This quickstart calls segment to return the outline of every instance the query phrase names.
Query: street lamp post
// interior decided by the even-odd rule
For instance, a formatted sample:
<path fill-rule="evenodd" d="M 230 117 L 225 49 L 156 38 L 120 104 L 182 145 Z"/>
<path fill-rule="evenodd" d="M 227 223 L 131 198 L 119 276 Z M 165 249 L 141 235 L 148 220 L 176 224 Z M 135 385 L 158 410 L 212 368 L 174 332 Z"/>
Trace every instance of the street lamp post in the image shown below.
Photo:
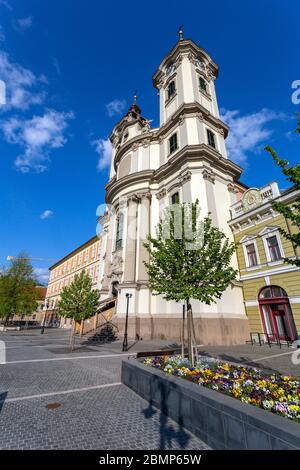
<path fill-rule="evenodd" d="M 123 352 L 128 350 L 128 318 L 129 304 L 129 300 L 132 296 L 132 294 L 128 293 L 126 293 L 127 303 L 126 313 L 125 328 L 123 344 L 122 350 Z"/>
<path fill-rule="evenodd" d="M 45 304 L 46 309 L 45 314 L 43 320 L 41 331 L 41 334 L 44 334 L 45 322 L 47 313 L 49 306 L 49 300 L 46 300 L 46 306 Z"/>

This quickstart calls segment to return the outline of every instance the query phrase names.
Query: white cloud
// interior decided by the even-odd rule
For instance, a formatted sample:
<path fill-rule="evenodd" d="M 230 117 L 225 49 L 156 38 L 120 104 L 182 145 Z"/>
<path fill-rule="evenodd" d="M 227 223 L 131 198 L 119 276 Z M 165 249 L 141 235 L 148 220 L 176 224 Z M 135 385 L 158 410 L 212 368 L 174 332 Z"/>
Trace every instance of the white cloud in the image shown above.
<path fill-rule="evenodd" d="M 8 1 L 6 0 L 0 0 L 0 7 L 1 5 L 3 6 L 10 10 L 12 10 L 12 8 Z"/>
<path fill-rule="evenodd" d="M 126 102 L 124 99 L 120 100 L 118 99 L 114 99 L 106 105 L 106 111 L 109 117 L 113 117 L 113 116 L 121 114 L 124 110 L 126 106 Z"/>
<path fill-rule="evenodd" d="M 16 63 L 10 61 L 8 54 L 3 51 L 0 51 L 0 76 L 6 85 L 6 105 L 1 107 L 1 110 L 6 111 L 13 108 L 23 110 L 27 109 L 32 105 L 42 104 L 45 97 L 45 92 L 39 90 L 40 84 L 45 84 L 47 81 L 45 76 L 36 77 L 33 72 Z"/>
<path fill-rule="evenodd" d="M 50 150 L 62 147 L 66 144 L 67 140 L 64 133 L 68 125 L 68 121 L 74 117 L 73 112 L 59 112 L 48 108 L 42 116 L 35 116 L 31 119 L 25 120 L 14 117 L 6 121 L 0 123 L 5 138 L 8 143 L 16 144 L 23 148 L 23 153 L 16 158 L 15 165 L 18 170 L 24 173 L 31 171 L 42 172 L 46 170 L 49 159 Z"/>
<path fill-rule="evenodd" d="M 48 268 L 34 268 L 34 272 L 39 281 L 39 282 L 44 283 L 48 283 L 49 276 L 49 272 Z"/>
<path fill-rule="evenodd" d="M 287 119 L 285 113 L 280 113 L 263 108 L 263 109 L 257 112 L 241 116 L 239 110 L 231 110 L 221 109 L 221 119 L 230 126 L 229 134 L 225 142 L 229 158 L 238 163 L 245 163 L 249 152 L 256 152 L 260 150 L 262 146 L 267 145 L 270 138 L 274 131 L 267 126 L 271 121 Z"/>
<path fill-rule="evenodd" d="M 104 139 L 100 138 L 91 142 L 92 146 L 94 146 L 96 151 L 99 155 L 99 158 L 97 168 L 100 171 L 109 167 L 111 162 L 112 154 L 112 147 L 111 143 L 109 139 Z"/>
<path fill-rule="evenodd" d="M 48 210 L 43 211 L 41 215 L 40 216 L 41 219 L 44 220 L 49 218 L 53 216 L 54 214 L 52 210 L 46 209 Z"/>
<path fill-rule="evenodd" d="M 16 31 L 22 33 L 24 32 L 31 27 L 33 23 L 33 19 L 32 16 L 27 16 L 29 17 L 20 18 L 14 21 L 13 24 L 14 27 Z"/>

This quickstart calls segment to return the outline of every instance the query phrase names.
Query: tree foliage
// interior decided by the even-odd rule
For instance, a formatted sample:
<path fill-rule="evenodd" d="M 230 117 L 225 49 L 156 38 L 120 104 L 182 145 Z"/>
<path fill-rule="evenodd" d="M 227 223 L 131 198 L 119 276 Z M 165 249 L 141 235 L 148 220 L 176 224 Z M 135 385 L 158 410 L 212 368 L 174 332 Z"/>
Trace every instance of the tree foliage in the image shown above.
<path fill-rule="evenodd" d="M 75 275 L 73 282 L 69 286 L 65 286 L 61 293 L 61 297 L 58 305 L 59 315 L 73 319 L 73 327 L 71 331 L 70 341 L 71 349 L 72 351 L 74 348 L 75 334 L 76 322 L 79 321 L 83 322 L 84 320 L 93 316 L 97 313 L 100 295 L 99 289 L 92 289 L 92 285 L 90 277 L 83 270 L 79 275 Z"/>
<path fill-rule="evenodd" d="M 74 319 L 76 321 L 80 321 L 91 317 L 96 314 L 99 302 L 100 292 L 96 289 L 92 289 L 91 279 L 83 270 L 79 275 L 75 275 L 73 282 L 69 286 L 65 286 L 61 293 L 61 297 L 58 306 L 60 315 L 66 317 Z"/>
<path fill-rule="evenodd" d="M 0 316 L 7 319 L 13 315 L 29 315 L 38 308 L 39 293 L 36 287 L 38 283 L 34 274 L 34 270 L 29 260 L 29 255 L 25 252 L 21 252 L 15 258 L 10 261 L 10 265 L 6 268 L 3 269 L 0 275 Z"/>
<path fill-rule="evenodd" d="M 272 202 L 272 206 L 276 211 L 284 216 L 290 223 L 294 230 L 286 230 L 282 228 L 279 228 L 280 233 L 288 240 L 291 242 L 296 252 L 300 249 L 300 196 L 291 204 L 287 205 L 286 203 L 276 200 Z M 279 157 L 274 149 L 270 146 L 266 146 L 265 150 L 270 153 L 274 161 L 281 169 L 286 178 L 292 185 L 292 187 L 300 192 L 300 163 L 294 166 L 290 166 L 288 161 Z M 285 258 L 285 262 L 293 265 L 300 266 L 300 260 L 298 256 L 298 259 Z M 298 120 L 298 124 L 296 132 L 300 134 L 300 120 Z"/>
<path fill-rule="evenodd" d="M 174 205 L 166 209 L 162 219 L 157 228 L 156 238 L 149 236 L 145 246 L 149 253 L 149 262 L 145 262 L 149 278 L 150 287 L 154 295 L 162 295 L 166 300 L 185 301 L 187 312 L 188 356 L 192 366 L 194 363 L 194 353 L 193 342 L 196 347 L 195 332 L 192 315 L 191 299 L 195 299 L 209 305 L 221 297 L 224 291 L 236 277 L 237 272 L 230 264 L 231 258 L 235 250 L 235 246 L 219 228 L 213 226 L 210 214 L 201 221 L 199 204 L 198 199 L 195 203 Z M 184 350 L 184 321 L 183 319 L 182 334 L 183 348 Z"/>
<path fill-rule="evenodd" d="M 145 245 L 150 255 L 150 260 L 145 264 L 148 272 L 150 285 L 154 295 L 162 294 L 166 300 L 182 301 L 192 299 L 196 299 L 206 304 L 211 304 L 219 298 L 230 283 L 236 277 L 237 271 L 229 264 L 236 245 L 232 244 L 222 231 L 213 225 L 209 215 L 200 221 L 200 210 L 198 201 L 191 204 L 182 204 L 165 209 L 163 220 L 158 225 L 156 238 L 149 236 L 148 241 Z"/>

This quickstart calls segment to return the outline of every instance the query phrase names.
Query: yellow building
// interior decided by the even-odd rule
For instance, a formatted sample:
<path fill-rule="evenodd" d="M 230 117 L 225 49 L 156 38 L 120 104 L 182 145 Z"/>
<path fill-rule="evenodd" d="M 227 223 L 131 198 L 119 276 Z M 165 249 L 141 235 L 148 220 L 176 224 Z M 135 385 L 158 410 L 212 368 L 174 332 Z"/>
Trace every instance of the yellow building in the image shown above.
<path fill-rule="evenodd" d="M 290 205 L 299 196 L 299 192 L 291 188 L 280 193 L 276 181 L 260 189 L 252 188 L 246 190 L 242 187 L 234 186 L 231 190 L 236 201 L 231 208 L 231 219 L 229 223 L 232 229 L 237 246 L 237 250 L 240 273 L 240 278 L 243 284 L 244 301 L 251 333 L 265 333 L 264 338 L 271 341 L 282 340 L 296 340 L 300 331 L 300 275 L 299 268 L 285 262 L 283 258 L 295 259 L 300 257 L 299 250 L 281 234 L 279 230 L 281 228 L 291 233 L 296 229 L 284 216 L 273 210 L 271 203 L 272 198 Z"/>
<path fill-rule="evenodd" d="M 100 261 L 101 239 L 96 235 L 80 246 L 49 268 L 50 274 L 46 296 L 46 303 L 47 313 L 52 315 L 56 312 L 61 291 L 65 286 L 69 286 L 73 280 L 75 275 L 77 275 L 84 270 L 91 278 L 93 288 L 99 288 L 100 282 L 100 274 L 101 265 Z M 70 326 L 70 320 L 62 318 L 61 321 L 61 326 Z"/>

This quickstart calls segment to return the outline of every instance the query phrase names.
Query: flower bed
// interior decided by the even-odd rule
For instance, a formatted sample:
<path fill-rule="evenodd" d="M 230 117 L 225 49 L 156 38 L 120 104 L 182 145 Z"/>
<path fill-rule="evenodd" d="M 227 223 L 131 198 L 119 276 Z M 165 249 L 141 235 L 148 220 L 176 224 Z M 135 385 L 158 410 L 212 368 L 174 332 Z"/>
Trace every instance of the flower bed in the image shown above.
<path fill-rule="evenodd" d="M 243 402 L 262 408 L 300 423 L 300 382 L 294 377 L 280 375 L 275 373 L 269 375 L 259 369 L 230 364 L 214 359 L 201 357 L 194 368 L 189 366 L 189 361 L 178 355 L 169 357 L 165 356 L 147 358 L 144 363 L 168 373 L 196 383 L 238 399 Z"/>

